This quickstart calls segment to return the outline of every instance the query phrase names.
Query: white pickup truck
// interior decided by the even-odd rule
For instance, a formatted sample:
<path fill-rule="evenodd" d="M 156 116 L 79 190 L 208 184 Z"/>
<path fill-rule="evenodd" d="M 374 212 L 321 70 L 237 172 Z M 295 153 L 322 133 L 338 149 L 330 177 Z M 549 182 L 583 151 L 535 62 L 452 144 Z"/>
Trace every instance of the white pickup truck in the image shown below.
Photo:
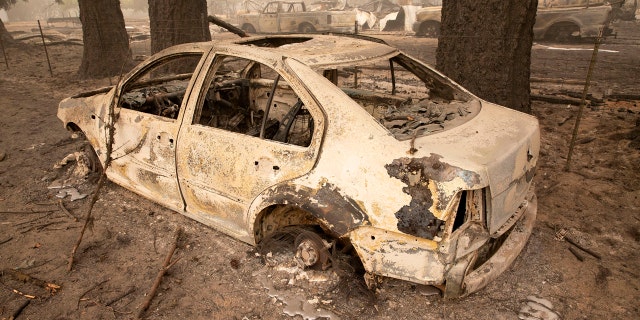
<path fill-rule="evenodd" d="M 533 28 L 535 39 L 541 39 L 560 42 L 567 42 L 584 38 L 592 38 L 598 36 L 600 28 L 607 27 L 603 32 L 603 36 L 612 35 L 613 31 L 609 26 L 605 26 L 607 21 L 611 18 L 612 9 L 610 5 L 597 5 L 591 6 L 553 7 L 548 8 L 542 7 L 538 7 L 535 24 Z M 419 10 L 416 14 L 416 21 L 413 26 L 416 36 L 439 37 L 440 31 L 441 7 L 426 7 Z"/>
<path fill-rule="evenodd" d="M 308 11 L 304 2 L 296 2 L 274 1 L 267 4 L 262 12 L 242 14 L 238 15 L 238 24 L 242 30 L 248 33 L 301 33 L 324 32 L 328 31 L 335 32 L 354 32 L 356 15 L 354 11 L 333 10 L 315 11 Z"/>

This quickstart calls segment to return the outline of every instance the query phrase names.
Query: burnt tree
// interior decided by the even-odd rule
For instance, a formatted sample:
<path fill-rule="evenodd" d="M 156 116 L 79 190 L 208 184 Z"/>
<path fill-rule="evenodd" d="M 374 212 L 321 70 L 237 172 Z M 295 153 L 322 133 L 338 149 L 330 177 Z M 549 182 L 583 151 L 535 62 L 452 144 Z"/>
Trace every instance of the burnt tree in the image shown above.
<path fill-rule="evenodd" d="M 0 18 L 0 40 L 4 43 L 12 43 L 15 41 L 7 30 L 2 20 Z M 0 0 L 0 9 L 3 9 L 8 10 L 12 5 L 16 3 L 16 0 Z"/>
<path fill-rule="evenodd" d="M 7 30 L 2 20 L 0 18 L 0 41 L 1 39 L 3 43 L 13 43 L 14 41 L 14 40 Z"/>
<path fill-rule="evenodd" d="M 79 0 L 78 2 L 83 33 L 84 48 L 82 62 L 77 74 L 83 78 L 91 78 L 117 75 L 128 70 L 132 63 L 132 59 L 129 44 L 128 34 L 127 34 L 119 0 Z"/>
<path fill-rule="evenodd" d="M 207 17 L 207 4 L 206 0 L 194 0 L 190 1 L 170 0 L 149 0 L 149 9 L 151 40 L 151 52 L 155 53 L 170 46 L 178 44 L 191 42 L 210 41 L 211 39 Z"/>
<path fill-rule="evenodd" d="M 436 56 L 436 64 L 438 69 L 483 99 L 521 111 L 530 113 L 530 67 L 534 25 L 538 0 L 485 0 L 481 6 L 474 0 L 444 0 L 442 8 L 441 29 Z"/>

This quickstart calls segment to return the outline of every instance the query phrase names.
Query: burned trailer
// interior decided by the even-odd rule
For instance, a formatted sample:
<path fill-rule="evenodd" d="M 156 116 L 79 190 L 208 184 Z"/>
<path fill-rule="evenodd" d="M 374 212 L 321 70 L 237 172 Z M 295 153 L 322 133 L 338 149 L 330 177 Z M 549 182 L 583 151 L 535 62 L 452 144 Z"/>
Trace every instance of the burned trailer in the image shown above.
<path fill-rule="evenodd" d="M 166 49 L 145 61 L 111 90 L 69 98 L 60 103 L 58 116 L 69 129 L 84 131 L 102 162 L 106 159 L 105 125 L 110 103 L 116 104 L 114 163 L 107 169 L 107 177 L 126 188 L 247 243 L 257 245 L 279 231 L 293 226 L 307 229 L 296 242 L 296 252 L 306 265 L 328 267 L 322 258 L 328 242 L 350 243 L 369 275 L 396 278 L 441 288 L 447 297 L 463 296 L 478 290 L 507 269 L 525 245 L 535 222 L 536 200 L 531 183 L 539 153 L 539 126 L 534 117 L 481 100 L 427 65 L 378 40 L 352 36 L 304 35 L 280 35 L 242 38 L 226 42 L 187 44 Z"/>

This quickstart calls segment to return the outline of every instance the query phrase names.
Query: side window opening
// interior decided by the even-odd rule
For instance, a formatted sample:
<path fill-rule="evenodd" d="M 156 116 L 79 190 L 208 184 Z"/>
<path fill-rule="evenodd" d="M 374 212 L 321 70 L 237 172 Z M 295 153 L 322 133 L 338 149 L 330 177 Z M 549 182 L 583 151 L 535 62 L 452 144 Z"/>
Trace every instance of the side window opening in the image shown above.
<path fill-rule="evenodd" d="M 183 102 L 187 87 L 196 67 L 202 56 L 202 53 L 194 53 L 192 54 L 182 55 L 171 57 L 148 69 L 135 79 L 127 84 L 123 89 L 119 103 L 120 107 L 167 118 L 172 119 L 176 119 Z"/>
<path fill-rule="evenodd" d="M 205 84 L 199 105 L 194 115 L 193 124 L 215 128 L 260 138 L 301 146 L 309 146 L 314 128 L 313 119 L 302 101 L 284 78 L 271 68 L 252 60 L 230 56 L 219 56 L 214 64 L 216 71 Z"/>
<path fill-rule="evenodd" d="M 271 2 L 265 7 L 264 12 L 264 13 L 273 14 L 278 13 L 279 9 L 279 3 L 277 2 Z"/>

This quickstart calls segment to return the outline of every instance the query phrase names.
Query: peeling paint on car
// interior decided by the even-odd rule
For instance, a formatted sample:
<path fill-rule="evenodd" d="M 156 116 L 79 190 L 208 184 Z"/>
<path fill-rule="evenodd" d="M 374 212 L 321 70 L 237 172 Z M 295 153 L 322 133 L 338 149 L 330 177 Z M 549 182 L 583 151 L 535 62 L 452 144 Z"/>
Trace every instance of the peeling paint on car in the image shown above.
<path fill-rule="evenodd" d="M 310 213 L 317 219 L 335 236 L 343 236 L 348 232 L 359 226 L 370 224 L 364 209 L 352 199 L 342 194 L 338 187 L 324 181 L 317 189 L 286 184 L 281 185 L 264 194 L 267 202 L 287 204 L 293 204 Z"/>
<path fill-rule="evenodd" d="M 434 239 L 447 216 L 447 210 L 453 196 L 459 191 L 473 188 L 480 183 L 479 175 L 448 164 L 441 161 L 441 156 L 432 153 L 429 157 L 417 158 L 403 158 L 394 160 L 391 164 L 385 165 L 390 176 L 402 180 L 407 186 L 402 190 L 412 197 L 411 203 L 403 207 L 395 214 L 398 219 L 398 230 L 408 234 L 428 239 Z M 438 186 L 452 183 L 453 187 L 443 188 Z"/>

